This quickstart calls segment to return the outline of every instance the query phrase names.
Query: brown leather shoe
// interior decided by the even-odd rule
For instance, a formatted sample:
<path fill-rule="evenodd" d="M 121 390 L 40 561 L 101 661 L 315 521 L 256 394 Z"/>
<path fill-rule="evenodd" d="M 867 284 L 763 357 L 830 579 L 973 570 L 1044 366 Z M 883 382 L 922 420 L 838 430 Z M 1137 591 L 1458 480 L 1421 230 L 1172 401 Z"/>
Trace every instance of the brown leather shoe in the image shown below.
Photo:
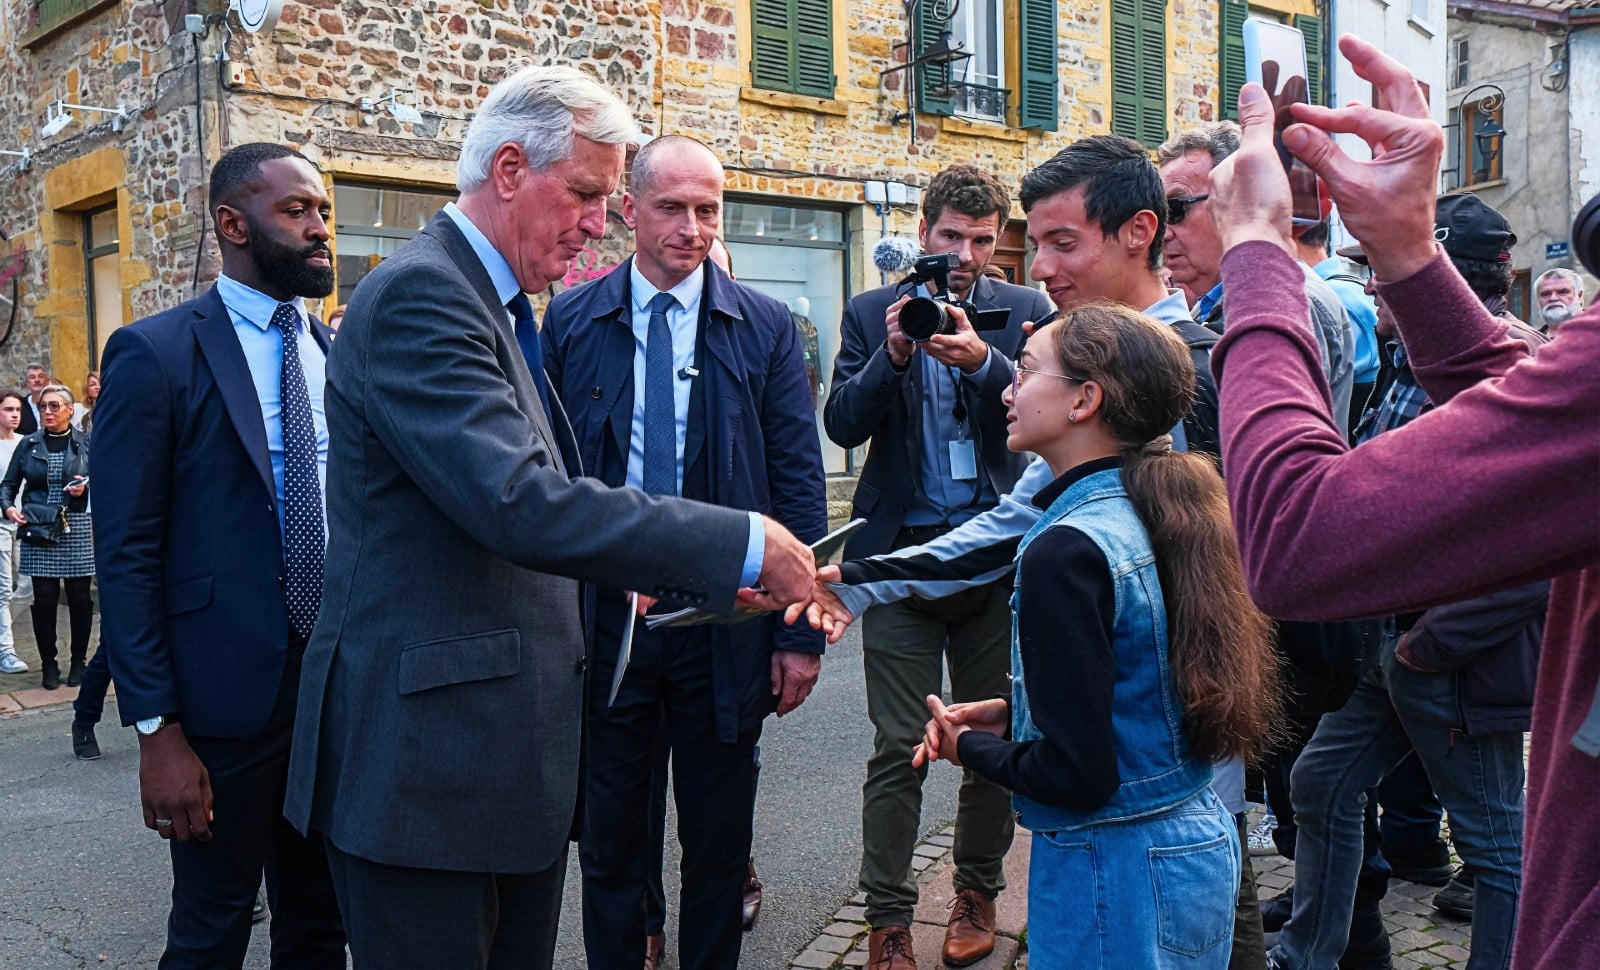
<path fill-rule="evenodd" d="M 763 885 L 757 874 L 752 857 L 748 861 L 747 875 L 744 887 L 742 917 L 743 932 L 751 932 L 759 916 L 763 897 L 762 893 Z"/>
<path fill-rule="evenodd" d="M 664 954 L 665 942 L 664 934 L 648 935 L 644 965 L 644 970 L 659 970 L 660 962 Z"/>
<path fill-rule="evenodd" d="M 996 911 L 994 899 L 977 889 L 959 890 L 950 905 L 951 914 L 943 944 L 942 953 L 944 963 L 951 967 L 964 967 L 989 955 L 994 950 Z"/>
<path fill-rule="evenodd" d="M 869 952 L 867 970 L 917 970 L 913 952 L 913 942 L 910 929 L 906 926 L 888 926 L 880 928 L 874 928 L 869 935 Z"/>

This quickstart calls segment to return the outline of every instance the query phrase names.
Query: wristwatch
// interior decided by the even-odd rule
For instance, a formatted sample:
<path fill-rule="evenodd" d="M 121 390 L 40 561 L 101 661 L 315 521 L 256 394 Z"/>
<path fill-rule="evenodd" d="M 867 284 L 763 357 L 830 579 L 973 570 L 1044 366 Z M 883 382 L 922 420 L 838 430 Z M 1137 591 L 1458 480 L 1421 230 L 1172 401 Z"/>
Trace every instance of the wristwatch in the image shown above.
<path fill-rule="evenodd" d="M 153 735 L 173 721 L 165 716 L 160 715 L 143 719 L 136 722 L 134 726 L 140 736 L 149 736 Z"/>

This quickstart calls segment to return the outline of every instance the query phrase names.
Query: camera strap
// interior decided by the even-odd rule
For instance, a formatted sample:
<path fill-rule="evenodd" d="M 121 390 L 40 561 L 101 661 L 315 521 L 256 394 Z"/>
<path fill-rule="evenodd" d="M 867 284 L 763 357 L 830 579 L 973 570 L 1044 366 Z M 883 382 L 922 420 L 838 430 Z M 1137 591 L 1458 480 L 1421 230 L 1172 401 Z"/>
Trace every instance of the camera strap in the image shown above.
<path fill-rule="evenodd" d="M 968 414 L 963 397 L 961 386 L 961 375 L 957 368 L 945 365 L 952 379 L 953 389 L 953 396 L 952 417 L 957 426 L 958 436 L 963 439 L 967 438 L 965 423 Z"/>

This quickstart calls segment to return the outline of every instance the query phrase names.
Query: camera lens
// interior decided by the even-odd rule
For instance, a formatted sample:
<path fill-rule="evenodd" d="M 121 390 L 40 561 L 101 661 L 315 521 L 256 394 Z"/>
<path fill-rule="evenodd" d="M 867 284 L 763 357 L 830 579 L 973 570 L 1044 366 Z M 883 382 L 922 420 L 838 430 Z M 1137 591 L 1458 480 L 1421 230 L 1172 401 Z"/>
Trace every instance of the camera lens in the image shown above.
<path fill-rule="evenodd" d="M 902 331 L 908 338 L 916 342 L 922 342 L 939 333 L 950 332 L 947 310 L 943 304 L 935 300 L 923 297 L 918 297 L 909 301 L 902 307 L 899 318 L 899 324 Z"/>

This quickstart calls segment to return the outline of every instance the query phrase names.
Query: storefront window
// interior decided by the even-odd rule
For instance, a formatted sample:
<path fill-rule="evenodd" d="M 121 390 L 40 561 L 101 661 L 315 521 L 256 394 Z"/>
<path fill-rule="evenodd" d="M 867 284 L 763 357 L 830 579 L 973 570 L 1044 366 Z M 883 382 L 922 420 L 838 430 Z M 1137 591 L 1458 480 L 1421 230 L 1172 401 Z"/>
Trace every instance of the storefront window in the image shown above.
<path fill-rule="evenodd" d="M 359 184 L 337 183 L 334 190 L 338 293 L 339 305 L 347 303 L 357 284 L 376 266 L 419 232 L 445 204 L 455 199 L 457 193 L 422 189 L 383 187 Z"/>
<path fill-rule="evenodd" d="M 853 473 L 856 462 L 847 451 L 833 444 L 821 430 L 821 413 L 838 348 L 839 325 L 845 304 L 846 259 L 843 212 L 835 210 L 791 207 L 730 200 L 725 206 L 723 229 L 738 280 L 785 303 L 795 317 L 814 390 L 825 468 L 830 475 Z"/>
<path fill-rule="evenodd" d="M 120 264 L 120 246 L 116 205 L 113 205 L 84 214 L 85 278 L 87 285 L 90 358 L 90 369 L 97 369 L 106 343 L 112 333 L 124 324 Z"/>

